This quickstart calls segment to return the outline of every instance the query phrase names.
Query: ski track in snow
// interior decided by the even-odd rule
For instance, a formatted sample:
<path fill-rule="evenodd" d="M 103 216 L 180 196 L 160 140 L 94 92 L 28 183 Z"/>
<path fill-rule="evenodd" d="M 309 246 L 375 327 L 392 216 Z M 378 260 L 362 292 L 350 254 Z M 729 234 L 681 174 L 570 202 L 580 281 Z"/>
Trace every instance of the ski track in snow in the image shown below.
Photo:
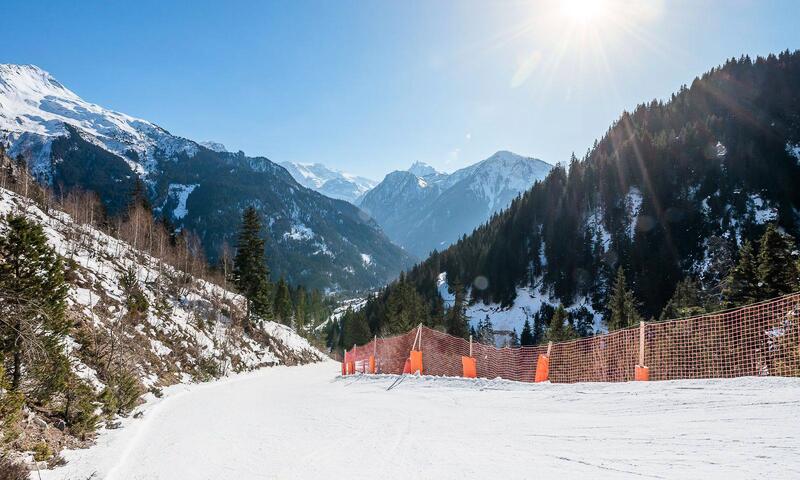
<path fill-rule="evenodd" d="M 44 480 L 94 480 L 346 478 L 350 479 L 579 478 L 800 478 L 800 378 L 752 378 L 639 383 L 527 384 L 496 380 L 421 377 L 373 376 L 337 377 L 339 363 L 326 362 L 300 367 L 273 367 L 207 384 L 170 386 L 162 399 L 149 398 L 143 419 L 125 418 L 123 430 L 104 431 L 93 449 L 66 452 L 67 466 L 41 473 Z"/>

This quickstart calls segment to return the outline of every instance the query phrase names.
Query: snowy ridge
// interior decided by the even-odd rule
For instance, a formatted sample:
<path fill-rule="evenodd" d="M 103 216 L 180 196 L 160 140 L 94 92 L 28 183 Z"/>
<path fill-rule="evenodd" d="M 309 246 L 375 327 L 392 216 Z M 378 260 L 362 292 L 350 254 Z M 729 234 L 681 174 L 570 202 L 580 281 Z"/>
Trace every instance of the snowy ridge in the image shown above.
<path fill-rule="evenodd" d="M 33 65 L 0 64 L 0 132 L 11 145 L 10 154 L 36 152 L 31 169 L 39 175 L 49 179 L 49 145 L 54 138 L 68 134 L 65 124 L 76 127 L 85 139 L 126 159 L 137 173 L 146 174 L 154 168 L 158 152 L 168 155 L 183 152 L 192 157 L 196 152 L 199 145 L 188 140 L 173 136 L 155 124 L 87 102 L 61 84 L 45 71 Z M 139 161 L 129 160 L 133 152 Z"/>

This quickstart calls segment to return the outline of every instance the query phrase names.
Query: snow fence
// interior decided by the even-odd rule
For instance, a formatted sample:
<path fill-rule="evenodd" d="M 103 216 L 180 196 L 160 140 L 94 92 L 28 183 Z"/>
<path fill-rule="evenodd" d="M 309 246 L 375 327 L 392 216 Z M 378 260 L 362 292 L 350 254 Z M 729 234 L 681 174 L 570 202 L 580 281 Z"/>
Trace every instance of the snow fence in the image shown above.
<path fill-rule="evenodd" d="M 800 376 L 800 292 L 771 300 L 731 310 L 693 317 L 659 322 L 643 322 L 637 326 L 591 337 L 546 345 L 498 348 L 473 342 L 422 326 L 401 335 L 387 338 L 377 338 L 364 346 L 355 346 L 345 354 L 341 373 L 420 373 L 428 375 L 500 378 L 524 382 L 545 381 L 563 383 L 586 382 L 614 382 L 636 380 L 664 380 L 737 377 L 746 376 Z"/>

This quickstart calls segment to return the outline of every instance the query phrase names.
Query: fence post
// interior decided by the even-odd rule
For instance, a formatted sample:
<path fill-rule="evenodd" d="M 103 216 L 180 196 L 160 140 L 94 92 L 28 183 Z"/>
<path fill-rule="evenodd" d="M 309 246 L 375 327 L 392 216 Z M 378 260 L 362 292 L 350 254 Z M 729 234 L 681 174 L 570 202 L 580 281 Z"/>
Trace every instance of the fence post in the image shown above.
<path fill-rule="evenodd" d="M 369 373 L 371 374 L 376 374 L 375 361 L 377 353 L 377 335 L 374 336 L 373 345 L 373 354 L 369 359 Z"/>
<path fill-rule="evenodd" d="M 419 372 L 421 375 L 423 372 L 423 366 L 421 346 L 421 333 L 422 325 L 420 322 L 415 338 L 409 358 L 410 362 L 410 373 L 415 373 Z M 417 338 L 419 341 L 419 350 L 415 350 L 417 343 Z"/>
<path fill-rule="evenodd" d="M 538 383 L 550 380 L 549 379 L 549 361 L 553 343 L 551 340 L 548 344 L 547 353 L 545 354 L 540 354 L 537 360 L 534 382 Z"/>
<path fill-rule="evenodd" d="M 473 356 L 472 341 L 472 334 L 469 337 L 469 357 L 462 356 L 462 370 L 464 378 L 476 378 L 476 360 Z"/>
<path fill-rule="evenodd" d="M 635 372 L 634 381 L 649 381 L 649 370 L 647 366 L 645 366 L 645 322 L 641 320 L 639 331 L 639 361 L 635 368 Z"/>

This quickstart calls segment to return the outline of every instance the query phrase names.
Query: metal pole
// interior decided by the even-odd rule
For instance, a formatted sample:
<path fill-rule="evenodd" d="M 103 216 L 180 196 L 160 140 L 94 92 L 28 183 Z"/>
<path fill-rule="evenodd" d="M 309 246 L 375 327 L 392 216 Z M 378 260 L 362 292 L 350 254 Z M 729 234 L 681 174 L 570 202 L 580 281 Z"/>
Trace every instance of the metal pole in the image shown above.
<path fill-rule="evenodd" d="M 472 340 L 472 336 L 470 333 L 469 340 L 469 357 L 472 358 L 473 356 L 473 349 Z"/>

